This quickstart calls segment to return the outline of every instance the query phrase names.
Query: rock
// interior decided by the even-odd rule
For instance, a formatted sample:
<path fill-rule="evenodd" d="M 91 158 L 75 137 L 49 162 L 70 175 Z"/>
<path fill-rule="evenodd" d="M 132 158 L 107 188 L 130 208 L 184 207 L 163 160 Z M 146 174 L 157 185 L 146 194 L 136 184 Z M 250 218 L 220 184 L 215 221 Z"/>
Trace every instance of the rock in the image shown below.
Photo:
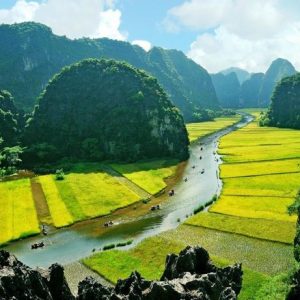
<path fill-rule="evenodd" d="M 87 278 L 79 283 L 78 290 L 78 294 L 77 299 L 80 300 L 94 300 L 109 299 L 108 297 L 110 296 L 112 292 L 112 288 L 106 287 L 99 283 L 94 279 L 91 277 L 87 277 Z"/>
<path fill-rule="evenodd" d="M 110 287 L 106 287 L 89 277 L 79 283 L 77 300 L 189 300 L 235 300 L 241 289 L 242 279 L 242 272 L 240 263 L 235 265 L 224 268 L 219 268 L 213 265 L 206 250 L 200 247 L 187 247 L 177 255 L 171 254 L 167 256 L 165 270 L 160 281 L 150 281 L 146 280 L 137 272 L 133 272 L 127 279 L 119 280 L 114 288 Z M 44 271 L 33 270 L 18 261 L 15 257 L 4 251 L 0 251 L 0 299 L 61 300 L 76 299 L 71 293 L 64 276 L 63 267 L 57 264 L 52 265 L 48 270 Z"/>
<path fill-rule="evenodd" d="M 56 300 L 75 299 L 71 293 L 65 280 L 62 267 L 56 264 L 51 266 L 47 272 L 43 272 L 43 274 L 26 266 L 19 261 L 12 255 L 5 251 L 1 250 L 0 253 L 0 299 L 13 299 L 24 300 L 31 299 Z"/>
<path fill-rule="evenodd" d="M 210 272 L 215 271 L 215 267 L 210 263 L 209 256 L 208 252 L 204 249 L 200 247 L 194 247 L 187 246 L 184 250 L 180 252 L 179 256 L 174 254 L 168 255 L 166 259 L 166 267 L 164 272 L 160 280 L 173 279 L 179 277 L 181 277 L 183 273 L 188 272 L 192 274 L 196 273 L 198 274 L 202 274 Z"/>

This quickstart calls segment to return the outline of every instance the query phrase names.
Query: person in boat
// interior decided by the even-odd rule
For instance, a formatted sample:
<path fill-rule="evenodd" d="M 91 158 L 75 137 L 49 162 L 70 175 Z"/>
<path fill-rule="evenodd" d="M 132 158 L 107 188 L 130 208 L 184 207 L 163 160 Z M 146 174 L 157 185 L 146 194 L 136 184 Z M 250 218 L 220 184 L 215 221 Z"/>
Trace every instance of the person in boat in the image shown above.
<path fill-rule="evenodd" d="M 186 182 L 189 180 L 186 178 L 183 180 Z"/>

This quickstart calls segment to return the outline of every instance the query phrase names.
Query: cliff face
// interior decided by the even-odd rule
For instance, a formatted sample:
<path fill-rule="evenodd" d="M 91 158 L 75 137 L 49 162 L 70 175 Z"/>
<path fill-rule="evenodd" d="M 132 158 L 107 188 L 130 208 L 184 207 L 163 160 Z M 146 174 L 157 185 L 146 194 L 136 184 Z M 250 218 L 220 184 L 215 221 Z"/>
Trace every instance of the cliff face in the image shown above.
<path fill-rule="evenodd" d="M 148 281 L 142 278 L 140 274 L 136 272 L 132 273 L 129 278 L 123 280 L 119 280 L 114 288 L 106 287 L 97 282 L 91 278 L 87 278 L 79 283 L 78 294 L 76 299 L 81 300 L 140 300 L 144 299 L 151 300 L 197 300 L 235 300 L 241 289 L 242 279 L 242 274 L 241 265 L 236 265 L 224 268 L 219 268 L 215 266 L 210 262 L 208 254 L 205 249 L 198 247 L 187 247 L 178 255 L 172 254 L 167 257 L 165 270 L 160 281 Z M 24 300 L 31 299 L 60 300 L 75 299 L 71 292 L 65 280 L 62 267 L 58 265 L 52 265 L 48 270 L 41 273 L 31 269 L 20 262 L 13 256 L 4 251 L 0 251 L 0 295 L 1 299 L 13 299 Z"/>
<path fill-rule="evenodd" d="M 135 67 L 143 69 L 157 78 L 160 83 L 170 96 L 172 101 L 182 112 L 186 119 L 191 119 L 199 107 L 217 109 L 219 105 L 211 79 L 207 71 L 186 57 L 182 52 L 154 47 L 151 51 L 147 52 L 138 46 L 134 46 L 129 43 L 106 39 L 85 39 L 71 40 L 67 38 L 54 35 L 49 27 L 40 24 L 30 22 L 11 25 L 0 25 L 0 89 L 7 89 L 15 96 L 17 107 L 31 111 L 38 96 L 45 87 L 50 78 L 64 67 L 87 58 L 102 58 L 113 59 L 127 62 Z"/>
<path fill-rule="evenodd" d="M 135 161 L 139 159 L 162 157 L 170 157 L 184 159 L 188 158 L 188 138 L 186 129 L 181 115 L 171 102 L 155 78 L 151 77 L 144 72 L 134 68 L 127 64 L 109 60 L 86 60 L 65 69 L 50 82 L 40 99 L 32 119 L 25 133 L 26 145 L 32 146 L 44 143 L 56 148 L 59 158 L 70 157 L 77 159 L 100 160 L 106 159 L 122 161 Z"/>

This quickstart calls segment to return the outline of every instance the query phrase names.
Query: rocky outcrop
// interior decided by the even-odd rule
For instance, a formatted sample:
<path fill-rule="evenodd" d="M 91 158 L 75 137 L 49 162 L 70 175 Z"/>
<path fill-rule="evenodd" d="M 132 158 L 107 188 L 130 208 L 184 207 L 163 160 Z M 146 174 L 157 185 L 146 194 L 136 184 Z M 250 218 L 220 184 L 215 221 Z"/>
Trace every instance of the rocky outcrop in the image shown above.
<path fill-rule="evenodd" d="M 40 272 L 33 270 L 16 259 L 16 257 L 11 255 L 5 251 L 0 251 L 0 299 L 10 299 L 23 300 L 32 299 L 36 300 L 41 299 L 50 300 L 57 299 L 64 300 L 75 299 L 70 290 L 66 282 L 64 275 L 63 268 L 56 264 L 52 265 L 47 271 Z"/>
<path fill-rule="evenodd" d="M 219 268 L 213 265 L 206 250 L 200 247 L 187 247 L 178 255 L 172 254 L 167 257 L 165 270 L 160 281 L 150 281 L 143 279 L 138 272 L 134 272 L 126 279 L 118 281 L 115 287 L 105 287 L 90 277 L 79 283 L 77 300 L 143 300 L 194 300 L 198 299 L 209 300 L 235 300 L 241 289 L 242 279 L 242 274 L 241 265 L 239 264 L 224 268 Z M 56 264 L 52 265 L 48 270 L 42 273 L 31 269 L 20 262 L 16 258 L 5 251 L 0 251 L 0 299 L 45 299 L 49 300 L 68 299 L 75 299 L 67 285 L 64 276 L 62 267 Z"/>

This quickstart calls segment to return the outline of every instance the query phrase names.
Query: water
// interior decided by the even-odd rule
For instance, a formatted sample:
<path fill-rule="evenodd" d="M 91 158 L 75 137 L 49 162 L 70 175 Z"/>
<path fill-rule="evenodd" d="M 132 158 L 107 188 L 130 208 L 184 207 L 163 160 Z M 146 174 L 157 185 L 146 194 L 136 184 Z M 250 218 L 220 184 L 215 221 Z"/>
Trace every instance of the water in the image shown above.
<path fill-rule="evenodd" d="M 220 193 L 223 184 L 219 178 L 219 165 L 221 162 L 220 157 L 216 153 L 218 145 L 218 141 L 220 137 L 236 129 L 245 126 L 253 119 L 249 116 L 245 116 L 243 120 L 236 125 L 209 136 L 201 140 L 201 146 L 197 143 L 190 146 L 190 157 L 183 172 L 182 176 L 174 186 L 175 195 L 162 202 L 161 209 L 135 218 L 125 216 L 121 218 L 119 224 L 108 228 L 103 228 L 103 219 L 97 219 L 90 222 L 83 222 L 74 226 L 54 231 L 45 237 L 38 236 L 19 241 L 14 242 L 2 248 L 14 254 L 24 263 L 32 267 L 48 267 L 53 263 L 57 262 L 64 265 L 77 261 L 91 254 L 94 248 L 97 251 L 105 245 L 122 241 L 133 240 L 132 244 L 121 249 L 124 249 L 132 247 L 145 238 L 167 230 L 174 229 L 189 216 L 193 213 L 194 209 L 210 200 L 215 195 Z M 31 250 L 31 244 L 42 240 L 45 242 L 46 247 L 39 249 Z M 203 168 L 205 170 L 204 174 L 200 174 Z M 187 178 L 187 183 L 182 179 Z M 199 147 L 203 147 L 202 152 Z M 198 158 L 202 156 L 201 160 Z"/>

